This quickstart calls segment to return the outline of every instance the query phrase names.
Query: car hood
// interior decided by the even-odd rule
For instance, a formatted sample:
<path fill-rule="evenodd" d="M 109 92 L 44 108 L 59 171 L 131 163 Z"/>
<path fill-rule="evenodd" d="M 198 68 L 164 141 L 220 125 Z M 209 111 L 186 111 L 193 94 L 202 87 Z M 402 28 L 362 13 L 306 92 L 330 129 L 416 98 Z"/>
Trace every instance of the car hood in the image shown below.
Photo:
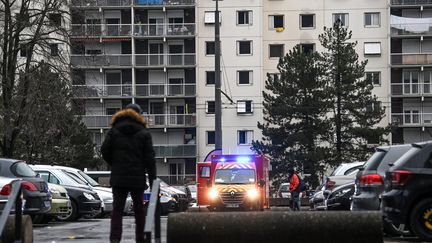
<path fill-rule="evenodd" d="M 102 192 L 112 193 L 112 188 L 109 188 L 100 186 L 99 186 L 92 187 L 93 190 L 98 192 L 101 191 L 101 192 L 104 191 Z"/>

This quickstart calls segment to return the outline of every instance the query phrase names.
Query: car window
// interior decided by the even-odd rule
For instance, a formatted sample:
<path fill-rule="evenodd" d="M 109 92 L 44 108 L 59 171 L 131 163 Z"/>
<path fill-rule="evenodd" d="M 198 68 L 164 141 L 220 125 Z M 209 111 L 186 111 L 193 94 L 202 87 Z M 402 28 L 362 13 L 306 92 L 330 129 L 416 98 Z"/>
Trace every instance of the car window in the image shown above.
<path fill-rule="evenodd" d="M 409 151 L 404 154 L 396 161 L 394 166 L 398 167 L 401 166 L 411 168 L 420 168 L 422 167 L 417 165 L 421 162 L 418 162 L 419 158 L 418 159 L 416 155 L 422 150 L 422 148 L 416 147 L 412 147 Z M 427 159 L 425 157 L 423 160 L 419 160 L 423 162 Z M 413 158 L 417 159 L 415 160 L 417 161 L 413 161 Z M 428 156 L 429 156 L 429 154 L 425 155 Z M 422 166 L 424 165 L 423 163 Z"/>
<path fill-rule="evenodd" d="M 64 171 L 66 175 L 67 174 L 72 179 L 78 183 L 83 185 L 87 185 L 87 183 L 85 182 L 76 175 L 75 174 L 70 172 Z"/>
<path fill-rule="evenodd" d="M 390 149 L 382 160 L 377 169 L 377 170 L 379 173 L 383 173 L 389 170 L 390 166 L 390 164 L 393 164 L 408 151 L 411 147 L 412 146 L 399 146 L 397 147 L 391 147 Z"/>
<path fill-rule="evenodd" d="M 357 173 L 358 171 L 362 166 L 362 165 L 358 166 L 357 166 L 349 169 L 345 171 L 344 175 L 352 175 Z"/>
<path fill-rule="evenodd" d="M 341 171 L 343 167 L 343 165 L 338 166 L 333 172 L 332 172 L 330 176 L 333 176 L 339 173 L 339 171 Z"/>
<path fill-rule="evenodd" d="M 98 183 L 89 176 L 83 172 L 82 171 L 78 171 L 78 172 L 90 185 L 94 187 L 95 186 L 100 186 L 99 183 Z"/>
<path fill-rule="evenodd" d="M 366 171 L 373 170 L 377 170 L 378 167 L 380 163 L 383 159 L 387 153 L 386 151 L 378 150 L 371 156 L 365 164 L 364 166 L 364 170 Z"/>
<path fill-rule="evenodd" d="M 22 162 L 17 162 L 11 165 L 11 171 L 15 176 L 20 177 L 36 177 L 37 175 L 37 173 L 29 166 L 26 163 Z"/>
<path fill-rule="evenodd" d="M 38 174 L 39 172 L 39 177 L 47 182 L 54 184 L 60 184 L 60 181 L 52 174 L 46 171 L 39 171 Z"/>

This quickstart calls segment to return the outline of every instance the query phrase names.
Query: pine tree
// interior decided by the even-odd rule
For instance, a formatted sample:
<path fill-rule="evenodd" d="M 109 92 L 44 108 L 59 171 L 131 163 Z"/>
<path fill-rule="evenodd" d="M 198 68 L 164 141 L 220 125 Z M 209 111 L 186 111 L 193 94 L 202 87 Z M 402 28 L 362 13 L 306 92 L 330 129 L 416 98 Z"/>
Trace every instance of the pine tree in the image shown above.
<path fill-rule="evenodd" d="M 303 52 L 302 48 L 298 45 L 279 61 L 278 68 L 281 77 L 267 75 L 265 87 L 267 91 L 263 91 L 264 123 L 258 123 L 258 127 L 262 130 L 264 140 L 253 142 L 253 149 L 259 153 L 268 154 L 271 160 L 273 181 L 276 186 L 287 181 L 287 171 L 289 167 L 295 167 L 299 170 L 311 174 L 310 181 L 315 186 L 318 182 L 318 175 L 323 169 L 328 150 L 323 142 L 327 139 L 330 128 L 326 115 L 329 108 L 328 95 L 325 88 L 325 81 L 323 77 L 325 71 L 320 64 L 320 55 L 314 52 L 308 53 Z"/>
<path fill-rule="evenodd" d="M 327 76 L 328 89 L 333 106 L 331 112 L 331 120 L 334 137 L 329 141 L 333 149 L 333 157 L 332 162 L 337 165 L 343 162 L 350 162 L 354 160 L 363 160 L 367 157 L 369 150 L 367 145 L 369 141 L 376 141 L 373 143 L 381 143 L 385 142 L 384 135 L 388 134 L 390 128 L 386 127 L 378 127 L 377 124 L 381 121 L 385 114 L 385 110 L 380 104 L 377 97 L 372 94 L 373 84 L 366 80 L 364 71 L 368 60 L 359 62 L 359 57 L 355 50 L 357 42 L 351 42 L 352 32 L 342 25 L 340 21 L 337 21 L 332 28 L 325 28 L 324 33 L 319 36 L 320 44 L 326 49 L 322 55 L 324 59 L 323 66 L 327 71 Z"/>

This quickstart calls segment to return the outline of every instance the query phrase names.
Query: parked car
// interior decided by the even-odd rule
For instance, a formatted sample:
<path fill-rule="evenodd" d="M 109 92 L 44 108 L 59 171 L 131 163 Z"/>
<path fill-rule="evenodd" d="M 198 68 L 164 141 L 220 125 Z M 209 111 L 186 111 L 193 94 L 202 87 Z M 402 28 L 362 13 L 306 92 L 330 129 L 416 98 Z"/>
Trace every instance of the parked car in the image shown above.
<path fill-rule="evenodd" d="M 361 168 L 363 167 L 364 163 L 365 162 L 354 162 L 350 163 L 343 163 L 338 166 L 330 175 L 331 176 L 340 176 L 347 175 L 355 173 Z"/>
<path fill-rule="evenodd" d="M 179 185 L 175 186 L 171 186 L 174 188 L 181 191 L 186 194 L 186 198 L 189 204 L 193 202 L 192 195 L 190 190 L 188 186 L 186 185 Z"/>
<path fill-rule="evenodd" d="M 51 194 L 49 191 L 48 184 L 43 180 L 38 177 L 36 172 L 23 161 L 11 159 L 2 159 L 0 161 L 0 177 L 7 177 L 0 180 L 2 190 L 1 188 L 0 194 L 4 196 L 9 196 L 11 192 L 11 181 L 18 179 L 22 179 L 23 196 L 25 201 L 24 206 L 24 213 L 32 216 L 33 219 L 36 215 L 48 213 L 51 209 Z"/>
<path fill-rule="evenodd" d="M 101 206 L 102 202 L 96 192 L 94 192 L 91 188 L 76 180 L 71 177 L 61 170 L 55 169 L 50 166 L 33 165 L 32 168 L 37 171 L 40 177 L 46 181 L 50 183 L 61 185 L 67 190 L 71 203 L 69 214 L 62 216 L 56 216 L 56 219 L 60 221 L 74 221 L 84 216 L 91 216 L 99 214 L 101 211 Z"/>
<path fill-rule="evenodd" d="M 324 191 L 325 203 L 325 209 L 328 210 L 350 210 L 350 206 L 351 198 L 354 193 L 355 182 L 350 182 L 349 183 L 341 185 L 332 189 L 331 191 L 328 190 Z"/>
<path fill-rule="evenodd" d="M 376 148 L 374 153 L 366 163 L 362 169 L 357 173 L 356 178 L 355 190 L 351 204 L 351 210 L 355 211 L 370 210 L 380 210 L 381 200 L 381 196 L 384 190 L 385 173 L 389 170 L 391 164 L 395 162 L 412 147 L 407 143 L 406 145 L 402 145 L 384 146 Z M 407 233 L 404 229 L 404 225 L 396 225 L 385 220 L 383 223 L 385 233 L 391 235 L 398 235 Z"/>
<path fill-rule="evenodd" d="M 193 201 L 191 202 L 196 203 L 197 201 L 197 185 L 195 184 L 190 184 L 186 186 L 189 188 L 189 189 L 191 193 L 191 197 Z"/>
<path fill-rule="evenodd" d="M 404 224 L 408 226 L 412 233 L 424 240 L 432 241 L 432 196 L 431 192 L 432 178 L 432 141 L 427 142 L 412 144 L 412 148 L 396 161 L 386 173 L 385 180 L 385 193 L 382 194 L 383 206 L 382 207 L 385 219 L 389 220 L 395 224 Z"/>
<path fill-rule="evenodd" d="M 48 183 L 48 186 L 52 196 L 52 206 L 50 211 L 45 214 L 37 215 L 34 219 L 33 223 L 46 223 L 50 221 L 57 216 L 63 217 L 69 214 L 69 213 L 71 209 L 71 205 L 69 197 L 67 193 L 67 190 L 62 186 L 50 183 Z"/>
<path fill-rule="evenodd" d="M 113 203 L 113 199 L 112 188 L 102 186 L 88 175 L 82 171 L 78 169 L 69 167 L 61 166 L 53 166 L 53 168 L 59 169 L 65 172 L 69 175 L 73 177 L 77 178 L 82 181 L 87 185 L 92 188 L 92 190 L 96 192 L 102 201 L 101 216 L 103 216 L 112 213 Z M 125 205 L 124 209 L 124 213 L 127 214 L 131 213 L 133 205 L 132 204 L 132 198 L 128 195 Z"/>
<path fill-rule="evenodd" d="M 291 197 L 291 193 L 289 191 L 289 187 L 290 183 L 282 183 L 279 188 L 277 192 L 277 197 L 282 198 L 286 198 L 290 199 Z"/>

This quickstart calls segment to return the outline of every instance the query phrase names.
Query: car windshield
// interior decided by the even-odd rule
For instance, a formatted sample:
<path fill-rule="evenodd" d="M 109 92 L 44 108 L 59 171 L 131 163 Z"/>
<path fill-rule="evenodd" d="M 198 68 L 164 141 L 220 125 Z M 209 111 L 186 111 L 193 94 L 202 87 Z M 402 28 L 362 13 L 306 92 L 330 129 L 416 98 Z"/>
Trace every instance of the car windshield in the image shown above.
<path fill-rule="evenodd" d="M 29 166 L 24 162 L 16 162 L 18 163 L 14 163 L 11 167 L 11 171 L 15 176 L 22 177 L 36 177 L 37 175 L 37 173 Z"/>
<path fill-rule="evenodd" d="M 92 187 L 99 186 L 101 185 L 89 176 L 83 172 L 82 171 L 78 171 L 78 175 L 79 173 Z"/>
<path fill-rule="evenodd" d="M 64 172 L 60 170 L 57 170 L 55 174 L 61 181 L 61 185 L 76 186 L 80 186 L 85 185 L 85 183 L 81 181 L 81 183 L 75 180 L 67 174 Z"/>
<path fill-rule="evenodd" d="M 215 184 L 248 184 L 255 183 L 255 171 L 250 169 L 220 169 L 215 171 Z"/>

